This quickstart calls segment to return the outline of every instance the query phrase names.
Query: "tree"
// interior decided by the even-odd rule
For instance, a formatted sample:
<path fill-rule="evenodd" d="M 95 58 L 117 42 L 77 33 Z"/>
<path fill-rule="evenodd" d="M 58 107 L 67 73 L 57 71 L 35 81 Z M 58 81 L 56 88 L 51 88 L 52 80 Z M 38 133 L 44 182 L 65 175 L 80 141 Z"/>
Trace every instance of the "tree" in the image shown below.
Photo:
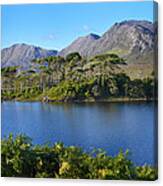
<path fill-rule="evenodd" d="M 115 79 L 117 88 L 118 88 L 118 95 L 121 96 L 126 96 L 127 94 L 128 86 L 128 82 L 129 84 L 130 78 L 124 73 L 119 73 L 117 74 L 116 74 L 112 77 Z"/>
<path fill-rule="evenodd" d="M 143 86 L 145 95 L 147 99 L 147 100 L 154 96 L 154 81 L 150 78 L 146 78 L 144 79 L 143 80 Z"/>
<path fill-rule="evenodd" d="M 140 98 L 141 96 L 141 98 L 145 96 L 144 93 L 143 81 L 139 79 L 135 79 L 135 80 L 129 82 L 127 95 L 130 97 L 136 98 Z"/>
<path fill-rule="evenodd" d="M 78 52 L 73 52 L 75 53 L 71 53 L 66 56 L 66 61 L 70 62 L 71 61 L 75 61 L 76 62 L 81 60 L 82 58 Z"/>

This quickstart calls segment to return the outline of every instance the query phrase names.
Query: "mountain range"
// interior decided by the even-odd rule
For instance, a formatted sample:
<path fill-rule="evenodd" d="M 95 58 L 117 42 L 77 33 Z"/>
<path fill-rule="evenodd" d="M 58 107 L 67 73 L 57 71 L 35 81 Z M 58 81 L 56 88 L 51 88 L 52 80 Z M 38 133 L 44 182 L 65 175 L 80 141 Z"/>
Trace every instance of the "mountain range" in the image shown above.
<path fill-rule="evenodd" d="M 153 54 L 155 45 L 157 29 L 156 25 L 151 22 L 147 21 L 141 21 L 131 20 L 129 21 L 124 21 L 119 23 L 115 23 L 111 28 L 100 37 L 101 36 L 91 34 L 87 36 L 78 38 L 74 42 L 60 52 L 59 51 L 59 55 L 61 55 L 65 56 L 69 53 L 74 52 L 78 52 L 83 56 L 93 56 L 99 54 L 110 52 L 113 52 L 118 54 L 122 57 L 126 58 L 129 63 L 135 62 L 137 63 L 141 62 L 142 63 L 146 62 L 151 63 L 154 61 L 151 57 Z"/>
<path fill-rule="evenodd" d="M 73 52 L 77 52 L 81 55 L 85 57 L 90 57 L 94 56 L 98 54 L 109 53 L 115 53 L 124 58 L 128 61 L 126 62 L 130 64 L 148 63 L 153 64 L 153 59 L 154 53 L 157 40 L 157 24 L 147 21 L 130 20 L 128 21 L 123 21 L 119 23 L 115 23 L 110 29 L 105 32 L 102 36 L 92 33 L 86 36 L 80 37 L 75 40 L 68 46 L 60 51 L 42 49 L 42 48 L 25 44 L 15 44 L 8 48 L 2 49 L 1 54 L 2 57 L 1 64 L 2 67 L 20 65 L 27 68 L 30 64 L 32 59 L 37 58 L 43 58 L 43 57 L 59 55 L 64 57 L 68 54 Z"/>

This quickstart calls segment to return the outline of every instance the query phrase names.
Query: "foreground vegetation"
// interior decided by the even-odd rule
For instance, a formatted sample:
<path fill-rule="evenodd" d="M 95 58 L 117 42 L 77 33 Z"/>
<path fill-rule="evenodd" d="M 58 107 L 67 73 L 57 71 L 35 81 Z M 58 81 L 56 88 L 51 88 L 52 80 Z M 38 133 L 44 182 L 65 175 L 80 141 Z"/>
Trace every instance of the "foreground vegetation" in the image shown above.
<path fill-rule="evenodd" d="M 153 73 L 147 77 L 140 77 L 139 79 L 135 79 L 125 73 L 124 73 L 123 69 L 127 64 L 124 59 L 115 54 L 108 54 L 98 55 L 92 58 L 88 59 L 83 58 L 77 53 L 72 53 L 65 58 L 58 56 L 53 56 L 46 58 L 33 60 L 33 65 L 28 69 L 21 69 L 21 67 L 8 67 L 2 68 L 2 99 L 5 100 L 42 100 L 45 98 L 49 101 L 60 101 L 64 102 L 71 101 L 86 101 L 111 100 L 116 98 L 122 100 L 128 98 L 132 100 L 134 99 L 149 100 L 153 99 L 155 97 L 154 93 L 157 88 L 157 83 Z"/>
<path fill-rule="evenodd" d="M 2 140 L 1 149 L 1 173 L 3 177 L 25 177 L 58 178 L 70 178 L 93 179 L 116 179 L 133 180 L 131 179 L 140 180 L 153 180 L 157 179 L 157 169 L 146 165 L 142 166 L 135 166 L 132 161 L 128 157 L 128 152 L 123 153 L 121 150 L 115 157 L 106 155 L 105 151 L 99 150 L 95 150 L 90 153 L 86 153 L 80 148 L 72 146 L 66 147 L 61 143 L 55 143 L 52 147 L 46 146 L 33 146 L 29 138 L 21 135 L 15 138 L 11 135 L 7 138 Z"/>

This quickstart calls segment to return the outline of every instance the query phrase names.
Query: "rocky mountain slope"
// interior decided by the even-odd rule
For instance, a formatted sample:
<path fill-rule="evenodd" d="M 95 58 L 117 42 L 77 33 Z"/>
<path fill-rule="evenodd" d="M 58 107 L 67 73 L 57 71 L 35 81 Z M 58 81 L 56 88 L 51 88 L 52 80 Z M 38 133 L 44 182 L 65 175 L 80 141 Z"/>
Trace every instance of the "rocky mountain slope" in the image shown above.
<path fill-rule="evenodd" d="M 80 37 L 74 41 L 67 47 L 59 52 L 59 55 L 64 56 L 65 56 L 70 53 L 74 52 L 78 52 L 81 54 L 79 55 L 85 56 L 89 48 L 89 47 L 92 43 L 100 38 L 100 36 L 91 33 L 91 34 L 88 35 L 84 37 Z"/>
<path fill-rule="evenodd" d="M 55 50 L 50 50 L 42 49 L 42 48 L 31 45 L 23 44 L 15 44 L 8 48 L 2 49 L 1 54 L 1 65 L 2 67 L 11 66 L 21 66 L 24 68 L 28 68 L 31 63 L 32 60 L 36 58 L 41 58 L 51 56 L 53 56 L 57 54 L 57 51 Z"/>
<path fill-rule="evenodd" d="M 152 63 L 153 61 L 153 54 L 155 45 L 156 37 L 156 25 L 151 22 L 147 21 L 141 21 L 131 20 L 129 21 L 124 21 L 119 23 L 115 23 L 111 28 L 100 37 L 95 38 L 97 39 L 92 39 L 91 40 L 89 36 L 79 38 L 76 40 L 71 44 L 60 52 L 59 55 L 63 55 L 64 56 L 73 51 L 77 51 L 83 56 L 87 56 L 87 57 L 96 55 L 97 54 L 112 52 L 119 54 L 121 57 L 125 57 L 126 58 L 128 63 Z"/>

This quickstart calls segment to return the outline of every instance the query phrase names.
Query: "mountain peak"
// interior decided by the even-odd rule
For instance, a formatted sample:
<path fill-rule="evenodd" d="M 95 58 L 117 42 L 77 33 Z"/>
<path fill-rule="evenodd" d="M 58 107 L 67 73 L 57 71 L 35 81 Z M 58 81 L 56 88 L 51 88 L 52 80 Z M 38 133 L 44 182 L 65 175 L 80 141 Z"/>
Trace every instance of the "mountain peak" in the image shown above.
<path fill-rule="evenodd" d="M 59 52 L 59 55 L 64 56 L 65 56 L 70 53 L 75 52 L 81 53 L 79 54 L 83 56 L 84 56 L 88 49 L 88 48 L 92 43 L 100 38 L 100 36 L 96 34 L 92 33 L 89 34 L 78 38 L 74 41 L 67 47 Z"/>
<path fill-rule="evenodd" d="M 47 50 L 37 46 L 25 44 L 26 43 L 17 43 L 7 48 L 2 49 L 1 53 L 2 61 L 1 65 L 2 67 L 11 66 L 21 66 L 25 68 L 28 68 L 30 65 L 32 60 L 36 58 L 40 58 L 44 57 L 53 56 L 57 55 L 57 51 L 55 50 Z"/>
<path fill-rule="evenodd" d="M 115 23 L 112 27 L 112 29 L 116 29 L 120 27 L 125 27 L 123 26 L 130 28 L 128 27 L 132 28 L 131 27 L 139 28 L 137 27 L 141 28 L 140 27 L 151 32 L 154 32 L 154 24 L 152 22 L 145 20 L 126 20 L 124 21 Z"/>
<path fill-rule="evenodd" d="M 100 39 L 96 40 L 96 42 L 92 45 L 91 46 L 87 52 L 87 56 L 94 55 L 107 52 L 110 51 L 118 51 L 118 54 L 128 59 L 128 62 L 132 62 L 139 61 L 144 62 L 146 57 L 144 57 L 149 55 L 149 56 L 153 53 L 153 49 L 154 49 L 156 32 L 154 28 L 154 24 L 152 22 L 143 20 L 127 20 L 117 23 L 115 23 L 109 30 L 104 33 Z M 149 60 L 150 61 L 153 59 Z"/>
<path fill-rule="evenodd" d="M 88 35 L 86 36 L 92 38 L 96 40 L 100 38 L 100 36 L 96 34 L 92 33 L 91 33 Z"/>
<path fill-rule="evenodd" d="M 25 43 L 16 43 L 6 48 L 3 49 L 17 48 L 19 47 L 19 48 L 23 47 L 21 48 L 34 48 L 48 50 L 46 49 L 45 49 L 39 46 L 34 45 Z M 52 51 L 57 51 L 55 50 L 49 50 Z"/>
<path fill-rule="evenodd" d="M 152 22 L 144 20 L 124 20 L 126 21 L 119 22 L 114 24 L 109 30 L 104 33 L 101 37 L 91 32 L 88 36 L 80 37 L 69 45 L 69 46 L 62 50 L 60 54 L 64 56 L 65 56 L 69 53 L 74 52 L 78 52 L 83 56 L 92 56 L 110 51 L 114 51 L 114 52 L 118 51 L 118 55 L 119 55 L 128 59 L 128 62 L 133 62 L 138 61 L 142 62 L 146 61 L 147 56 L 151 56 L 153 52 L 153 48 L 155 40 L 155 35 L 157 34 L 154 28 L 154 24 Z M 149 59 L 149 63 L 152 59 L 153 58 Z"/>
<path fill-rule="evenodd" d="M 137 25 L 146 25 L 151 24 L 149 25 L 154 24 L 150 21 L 146 20 L 123 20 L 125 21 L 117 22 L 113 25 L 130 25 L 128 26 Z"/>

